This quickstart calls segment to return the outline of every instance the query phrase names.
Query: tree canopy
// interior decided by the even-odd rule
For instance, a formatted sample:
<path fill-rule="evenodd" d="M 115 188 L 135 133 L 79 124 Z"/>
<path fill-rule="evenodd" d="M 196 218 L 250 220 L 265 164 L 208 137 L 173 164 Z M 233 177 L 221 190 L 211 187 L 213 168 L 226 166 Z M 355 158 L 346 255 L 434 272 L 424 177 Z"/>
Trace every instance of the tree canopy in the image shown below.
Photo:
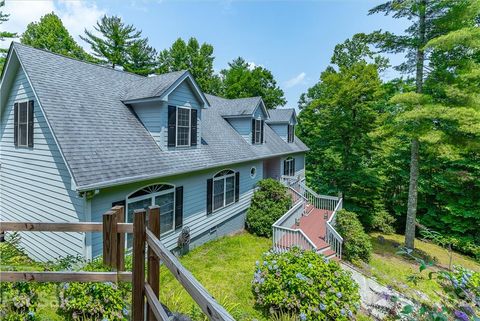
<path fill-rule="evenodd" d="M 205 43 L 200 45 L 197 39 L 193 37 L 186 42 L 183 39 L 179 38 L 173 43 L 171 47 L 160 52 L 158 56 L 158 64 L 157 73 L 163 73 L 184 70 L 190 71 L 202 89 L 206 92 L 212 94 L 218 94 L 220 89 L 220 78 L 214 71 L 213 65 L 214 59 L 213 52 L 214 50 L 212 45 Z"/>
<path fill-rule="evenodd" d="M 21 37 L 21 43 L 37 48 L 46 50 L 82 60 L 92 60 L 92 57 L 85 52 L 82 47 L 78 45 L 63 24 L 60 18 L 56 14 L 52 12 L 41 17 L 39 22 L 33 22 L 29 24 Z"/>
<path fill-rule="evenodd" d="M 2 30 L 0 32 L 0 41 L 3 41 L 8 38 L 14 38 L 17 36 L 16 33 Z M 0 73 L 3 69 L 3 66 L 5 61 L 5 57 L 7 50 L 2 48 L 0 48 Z M 5 14 L 4 12 L 0 10 L 0 25 L 5 22 L 9 20 L 9 14 Z M 5 4 L 5 0 L 0 0 L 0 8 L 2 8 Z"/>
<path fill-rule="evenodd" d="M 278 86 L 271 71 L 261 66 L 252 66 L 247 62 L 243 58 L 239 57 L 230 62 L 228 68 L 221 71 L 222 81 L 221 95 L 227 98 L 242 98 L 256 96 L 262 96 L 265 106 L 269 109 L 273 109 L 279 106 L 285 105 L 286 101 L 283 90 Z"/>

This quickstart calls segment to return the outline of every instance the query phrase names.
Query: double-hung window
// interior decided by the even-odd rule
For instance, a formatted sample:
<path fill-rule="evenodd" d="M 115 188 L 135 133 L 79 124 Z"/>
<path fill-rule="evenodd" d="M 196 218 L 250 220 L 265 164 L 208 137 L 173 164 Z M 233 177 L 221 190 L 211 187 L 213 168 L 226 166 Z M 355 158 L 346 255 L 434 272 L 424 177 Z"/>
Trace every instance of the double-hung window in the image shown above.
<path fill-rule="evenodd" d="M 284 160 L 284 175 L 287 176 L 295 176 L 295 159 L 291 157 L 288 157 L 288 158 Z"/>
<path fill-rule="evenodd" d="M 293 143 L 294 141 L 294 127 L 296 126 L 292 125 L 288 125 L 288 143 Z"/>
<path fill-rule="evenodd" d="M 264 132 L 263 134 L 264 128 L 264 122 L 265 121 L 261 120 L 252 119 L 252 144 L 262 144 L 263 142 Z"/>
<path fill-rule="evenodd" d="M 177 107 L 177 121 L 176 126 L 177 130 L 176 137 L 177 138 L 176 142 L 176 146 L 190 146 L 191 138 L 190 140 L 191 126 L 191 109 L 189 108 Z"/>
<path fill-rule="evenodd" d="M 230 170 L 224 170 L 214 176 L 213 181 L 213 209 L 214 211 L 227 206 L 235 202 L 235 173 Z"/>

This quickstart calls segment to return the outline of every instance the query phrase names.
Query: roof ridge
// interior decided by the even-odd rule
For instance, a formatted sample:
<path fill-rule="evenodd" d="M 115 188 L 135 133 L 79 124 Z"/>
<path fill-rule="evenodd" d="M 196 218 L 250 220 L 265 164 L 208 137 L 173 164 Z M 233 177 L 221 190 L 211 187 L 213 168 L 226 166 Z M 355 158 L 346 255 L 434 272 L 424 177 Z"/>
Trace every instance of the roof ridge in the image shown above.
<path fill-rule="evenodd" d="M 120 70 L 103 65 L 98 64 L 88 61 L 82 60 L 62 54 L 50 51 L 45 49 L 37 48 L 17 42 L 13 41 L 12 42 L 12 46 L 21 46 L 38 51 L 41 51 L 45 53 L 69 59 L 77 62 L 86 64 L 109 70 L 118 72 L 135 76 L 144 79 L 149 78 L 146 76 L 144 76 L 136 74 L 132 72 L 129 72 L 124 70 Z"/>

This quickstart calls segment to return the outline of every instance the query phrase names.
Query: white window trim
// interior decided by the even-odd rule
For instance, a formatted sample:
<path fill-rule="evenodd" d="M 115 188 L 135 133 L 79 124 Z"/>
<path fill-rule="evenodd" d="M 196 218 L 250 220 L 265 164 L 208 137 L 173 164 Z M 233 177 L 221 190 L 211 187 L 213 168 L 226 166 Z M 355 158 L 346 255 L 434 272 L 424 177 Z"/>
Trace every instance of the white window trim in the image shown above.
<path fill-rule="evenodd" d="M 163 184 L 166 185 L 172 186 L 170 189 L 145 195 L 140 196 L 133 198 L 129 198 L 128 195 L 126 199 L 125 220 L 126 223 L 134 223 L 128 221 L 128 210 L 129 204 L 139 201 L 149 199 L 151 200 L 150 205 L 152 207 L 155 203 L 155 197 L 163 195 L 173 193 L 173 220 L 172 229 L 171 229 L 162 233 L 164 234 L 162 235 L 169 234 L 175 230 L 176 208 L 176 187 L 171 184 Z M 150 186 L 150 185 L 141 188 L 130 194 L 131 195 L 138 191 Z M 127 246 L 127 238 L 125 241 L 125 246 Z M 161 183 L 153 185 L 161 185 Z"/>
<path fill-rule="evenodd" d="M 233 173 L 225 175 L 219 177 L 215 177 L 218 173 L 214 175 L 212 185 L 212 213 L 213 213 L 220 210 L 225 208 L 230 205 L 235 203 L 235 190 L 236 182 L 235 171 L 232 171 Z M 215 195 L 214 191 L 215 181 L 220 181 L 218 180 L 223 180 L 223 205 L 215 210 Z M 226 204 L 226 178 L 227 178 L 232 176 L 234 181 L 233 186 L 234 194 L 233 201 L 230 203 Z"/>
<path fill-rule="evenodd" d="M 295 168 L 293 166 L 293 157 L 288 157 L 290 158 L 286 158 L 284 162 L 284 176 L 285 174 L 285 168 L 289 168 L 289 169 L 293 170 L 293 175 L 289 170 L 286 175 L 289 176 L 295 176 Z"/>
<path fill-rule="evenodd" d="M 191 145 L 191 125 L 192 127 L 191 120 L 191 108 L 187 107 L 180 106 L 176 106 L 177 109 L 176 114 L 176 126 L 175 145 L 177 147 L 190 147 Z M 178 131 L 179 127 L 178 123 L 179 109 L 186 109 L 189 111 L 188 116 L 189 114 L 188 119 L 189 124 L 188 127 L 188 141 L 186 145 L 179 145 L 178 142 L 178 136 L 179 138 Z M 182 128 L 186 128 L 186 126 L 181 126 Z"/>
<path fill-rule="evenodd" d="M 262 130 L 261 126 L 262 120 L 260 119 L 255 119 L 254 134 L 254 144 L 262 144 Z M 257 142 L 257 131 L 259 134 L 259 139 Z"/>
<path fill-rule="evenodd" d="M 257 170 L 255 166 L 252 166 L 250 170 L 250 176 L 251 178 L 255 178 L 257 174 Z M 254 172 L 252 175 L 252 171 L 254 171 Z"/>
<path fill-rule="evenodd" d="M 18 106 L 17 117 L 17 134 L 18 132 L 17 141 L 17 147 L 29 147 L 29 100 L 25 100 L 27 101 L 23 101 L 17 102 Z M 20 120 L 20 105 L 25 103 L 26 105 L 26 122 L 21 124 L 26 125 L 26 144 L 24 145 L 21 144 L 20 125 L 21 125 Z"/>

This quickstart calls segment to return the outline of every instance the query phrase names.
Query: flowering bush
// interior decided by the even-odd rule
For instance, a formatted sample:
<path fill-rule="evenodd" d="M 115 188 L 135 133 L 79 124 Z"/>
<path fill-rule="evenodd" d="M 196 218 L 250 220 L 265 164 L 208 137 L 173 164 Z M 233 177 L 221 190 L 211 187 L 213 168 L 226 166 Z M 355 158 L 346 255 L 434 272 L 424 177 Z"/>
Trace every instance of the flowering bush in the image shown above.
<path fill-rule="evenodd" d="M 351 278 L 349 273 L 342 270 L 336 262 L 328 260 L 323 256 L 311 251 L 304 251 L 294 248 L 289 251 L 281 253 L 270 251 L 264 254 L 261 262 L 256 262 L 256 269 L 252 283 L 252 289 L 257 305 L 263 308 L 271 314 L 282 312 L 298 315 L 300 320 L 346 320 L 353 319 L 359 307 L 360 299 L 357 285 Z"/>
<path fill-rule="evenodd" d="M 38 304 L 38 287 L 41 286 L 37 283 L 21 282 L 10 283 L 2 282 L 0 284 L 1 299 L 0 308 L 0 319 L 6 321 L 31 321 L 38 320 L 35 314 Z"/>
<path fill-rule="evenodd" d="M 70 283 L 64 283 L 60 285 L 59 298 L 59 307 L 57 313 L 65 318 L 65 320 L 84 320 L 121 321 L 128 320 L 129 310 L 128 301 L 130 292 L 127 285 L 108 282 L 104 283 L 96 282 L 87 282 L 85 283 L 74 282 Z M 96 271 L 107 270 L 101 264 L 99 260 L 96 260 L 87 265 L 83 270 L 90 271 Z"/>

